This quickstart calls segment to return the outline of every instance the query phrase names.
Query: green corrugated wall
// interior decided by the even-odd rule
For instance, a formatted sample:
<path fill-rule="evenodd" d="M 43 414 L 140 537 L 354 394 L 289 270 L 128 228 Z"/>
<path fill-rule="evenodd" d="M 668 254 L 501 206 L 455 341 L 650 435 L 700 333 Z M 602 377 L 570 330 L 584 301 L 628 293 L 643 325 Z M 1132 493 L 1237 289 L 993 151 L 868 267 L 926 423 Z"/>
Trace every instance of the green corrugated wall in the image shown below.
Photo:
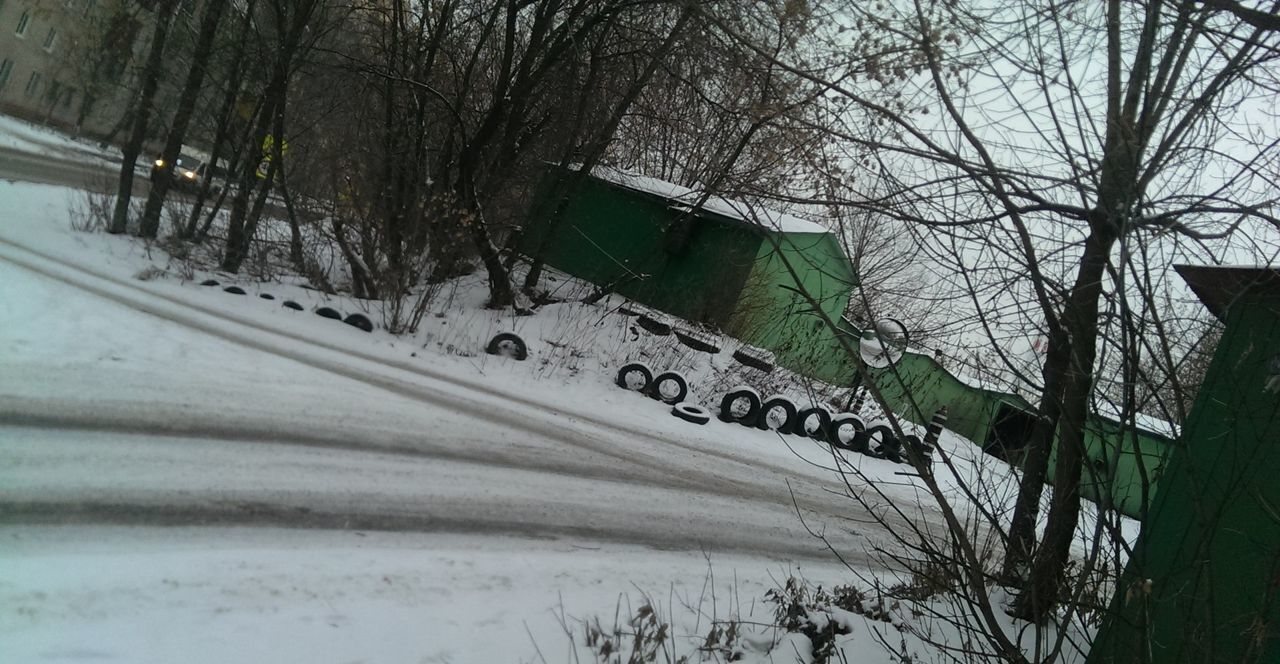
<path fill-rule="evenodd" d="M 1280 294 L 1249 294 L 1227 311 L 1225 331 L 1192 409 L 1130 561 L 1115 594 L 1108 620 L 1098 632 L 1087 664 L 1128 664 L 1132 662 L 1193 662 L 1197 664 L 1280 663 L 1280 497 L 1280 391 L 1266 391 L 1271 362 L 1280 361 Z"/>
<path fill-rule="evenodd" d="M 1092 414 L 1086 426 L 1085 438 L 1086 454 L 1089 461 L 1083 469 L 1081 494 L 1094 502 L 1109 494 L 1109 500 L 1124 514 L 1136 518 L 1142 515 L 1143 499 L 1149 506 L 1156 492 L 1156 482 L 1161 479 L 1166 464 L 1177 443 L 1171 438 L 1156 433 L 1125 427 L 1109 419 Z M 1049 479 L 1053 477 L 1056 467 L 1056 446 L 1049 460 Z"/>
<path fill-rule="evenodd" d="M 737 306 L 737 300 L 762 244 L 760 236 L 747 227 L 702 216 L 692 218 L 690 233 L 680 249 L 668 252 L 667 232 L 678 216 L 664 199 L 589 179 L 581 187 L 558 222 L 552 225 L 546 217 L 529 219 L 520 245 L 523 252 L 530 255 L 552 233 L 552 240 L 545 243 L 544 260 L 548 265 L 595 284 L 616 284 L 617 293 L 688 320 L 724 325 Z"/>
<path fill-rule="evenodd" d="M 894 367 L 870 372 L 872 379 L 892 409 L 916 424 L 925 425 L 942 405 L 948 406 L 948 429 L 984 448 L 1002 406 L 1007 405 L 1033 414 L 1036 408 L 1019 395 L 983 389 L 966 385 L 929 356 L 908 352 Z M 1155 491 L 1155 481 L 1160 478 L 1163 465 L 1175 443 L 1171 438 L 1156 433 L 1128 428 L 1093 414 L 1086 429 L 1085 442 L 1089 459 L 1102 462 L 1086 469 L 1082 494 L 1095 502 L 1103 495 L 1123 513 L 1133 517 L 1141 516 L 1145 485 L 1148 504 Z M 1051 454 L 1048 478 L 1052 481 L 1057 447 Z"/>
<path fill-rule="evenodd" d="M 767 235 L 760 245 L 753 270 L 748 278 L 726 331 L 747 343 L 774 351 L 779 364 L 799 373 L 835 384 L 850 385 L 856 375 L 839 346 L 835 333 L 826 325 L 800 290 L 807 292 L 830 321 L 840 321 L 856 283 L 851 266 L 832 234 L 780 233 Z"/>
<path fill-rule="evenodd" d="M 926 425 L 936 411 L 944 405 L 948 407 L 948 429 L 983 447 L 1001 406 L 1005 403 L 1026 410 L 1033 408 L 1022 398 L 1015 395 L 979 389 L 965 384 L 939 364 L 933 357 L 908 351 L 894 367 L 870 372 L 875 384 L 893 409 L 917 424 Z"/>

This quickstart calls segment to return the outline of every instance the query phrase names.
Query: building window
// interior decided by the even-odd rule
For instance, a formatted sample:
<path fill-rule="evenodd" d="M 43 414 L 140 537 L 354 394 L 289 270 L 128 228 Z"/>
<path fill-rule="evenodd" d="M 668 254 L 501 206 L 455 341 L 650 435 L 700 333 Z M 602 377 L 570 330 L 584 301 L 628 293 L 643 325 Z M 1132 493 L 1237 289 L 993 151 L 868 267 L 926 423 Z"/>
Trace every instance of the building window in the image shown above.
<path fill-rule="evenodd" d="M 56 106 L 59 97 L 62 91 L 62 87 L 61 83 L 55 80 L 50 85 L 45 96 L 45 102 L 51 106 Z"/>
<path fill-rule="evenodd" d="M 3 90 L 6 86 L 11 75 L 14 64 L 13 59 L 5 58 L 0 63 L 0 90 Z"/>
<path fill-rule="evenodd" d="M 15 31 L 15 35 L 21 37 L 25 35 L 30 21 L 30 10 L 22 12 Z"/>
<path fill-rule="evenodd" d="M 38 94 L 41 84 L 42 75 L 38 72 L 33 72 L 30 77 L 25 90 L 25 95 L 28 97 L 33 97 Z"/>
<path fill-rule="evenodd" d="M 76 89 L 71 87 L 67 87 L 63 99 L 63 109 L 69 111 L 72 109 L 72 103 L 76 93 Z"/>
<path fill-rule="evenodd" d="M 57 32 L 55 28 L 50 28 L 42 47 L 47 51 L 52 51 L 56 42 Z"/>

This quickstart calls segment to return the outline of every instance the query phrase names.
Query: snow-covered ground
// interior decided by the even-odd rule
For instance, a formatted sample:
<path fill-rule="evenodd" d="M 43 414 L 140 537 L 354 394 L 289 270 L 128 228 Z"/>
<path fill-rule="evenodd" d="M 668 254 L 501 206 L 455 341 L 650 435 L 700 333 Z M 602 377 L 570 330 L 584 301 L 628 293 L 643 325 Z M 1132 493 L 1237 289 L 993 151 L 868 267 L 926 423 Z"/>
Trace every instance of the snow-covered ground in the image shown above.
<path fill-rule="evenodd" d="M 842 575 L 834 565 L 766 563 L 754 557 L 662 551 L 609 543 L 354 531 L 313 531 L 233 528 L 27 528 L 0 529 L 0 638 L 4 662 L 47 662 L 94 661 L 142 663 L 309 662 L 572 662 L 562 618 L 580 642 L 582 630 L 575 620 L 598 616 L 612 618 L 621 600 L 638 609 L 646 591 L 665 613 L 686 615 L 682 602 L 701 607 L 703 624 L 735 615 L 767 617 L 759 597 L 790 575 L 801 574 L 817 582 L 836 582 Z"/>
<path fill-rule="evenodd" d="M 6 661 L 63 661 L 93 657 L 110 661 L 570 661 L 559 615 L 612 619 L 621 593 L 635 605 L 646 592 L 664 603 L 681 636 L 706 630 L 708 614 L 769 622 L 760 598 L 796 570 L 826 585 L 850 579 L 807 529 L 820 529 L 855 566 L 874 566 L 868 550 L 894 541 L 845 491 L 861 492 L 886 522 L 941 533 L 939 517 L 906 467 L 862 456 L 848 456 L 867 483 L 846 487 L 826 445 L 715 421 L 699 428 L 670 416 L 669 407 L 612 386 L 612 373 L 627 360 L 686 372 L 696 401 L 713 406 L 720 391 L 745 378 L 726 350 L 714 357 L 688 350 L 670 338 L 640 337 L 612 302 L 550 304 L 530 318 L 484 310 L 481 277 L 458 280 L 440 294 L 414 337 L 369 333 L 309 313 L 320 305 L 382 317 L 368 302 L 311 291 L 286 274 L 264 282 L 207 273 L 138 240 L 72 230 L 87 203 L 83 192 L 43 185 L 0 183 L 0 525 L 0 640 Z M 961 475 L 1000 505 L 1012 496 L 1012 472 L 949 433 L 940 442 Z M 530 343 L 525 363 L 482 353 L 484 342 L 498 331 L 516 331 Z M 867 661 L 889 661 L 865 624 L 852 635 Z M 244 286 L 247 297 L 195 285 L 207 277 Z M 945 490 L 959 500 L 961 484 L 939 465 Z M 792 383 L 798 402 L 824 396 Z M 279 306 L 286 297 L 305 305 L 300 313 Z M 713 573 L 717 600 L 703 597 Z M 775 661 L 795 660 L 784 647 Z"/>

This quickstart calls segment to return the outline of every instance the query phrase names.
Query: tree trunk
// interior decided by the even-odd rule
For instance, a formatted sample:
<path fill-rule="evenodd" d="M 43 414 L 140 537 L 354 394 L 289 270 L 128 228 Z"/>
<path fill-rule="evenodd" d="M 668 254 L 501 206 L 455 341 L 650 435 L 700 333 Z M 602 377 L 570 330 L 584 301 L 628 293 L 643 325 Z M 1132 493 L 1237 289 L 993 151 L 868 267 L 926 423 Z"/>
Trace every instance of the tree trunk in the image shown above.
<path fill-rule="evenodd" d="M 230 69 L 231 73 L 217 117 L 217 124 L 210 157 L 210 168 L 215 170 L 223 151 L 231 126 L 236 100 L 243 81 L 246 40 L 244 36 L 248 31 L 250 18 L 255 3 L 251 1 L 240 27 L 241 37 L 237 42 L 236 49 Z M 212 185 L 212 177 L 206 177 L 202 182 L 191 210 L 183 236 L 188 238 L 195 237 L 199 218 L 204 203 L 208 198 Z M 230 185 L 230 177 L 234 171 L 233 164 L 228 164 L 224 188 Z"/>
<path fill-rule="evenodd" d="M 1002 575 L 1006 581 L 1020 586 L 1026 579 L 1026 570 L 1035 542 L 1035 528 L 1048 467 L 1048 462 L 1060 418 L 1063 381 L 1070 359 L 1069 337 L 1062 331 L 1056 331 L 1050 338 L 1045 364 L 1042 372 L 1044 388 L 1038 410 L 1039 415 L 1026 445 L 1019 490 L 1009 529 Z"/>
<path fill-rule="evenodd" d="M 291 232 L 289 258 L 291 263 L 299 273 L 304 272 L 305 265 L 303 249 L 303 242 L 295 206 L 283 170 L 280 171 L 280 184 L 281 194 L 286 207 L 286 211 Z"/>
<path fill-rule="evenodd" d="M 268 165 L 268 169 L 257 190 L 257 194 L 250 209 L 242 238 L 243 245 L 240 256 L 247 259 L 251 243 L 256 234 L 256 229 L 260 221 L 267 200 L 274 187 L 275 180 L 279 175 L 281 168 L 281 164 L 273 159 Z"/>
<path fill-rule="evenodd" d="M 246 257 L 254 229 L 246 227 L 246 215 L 248 214 L 249 200 L 255 190 L 256 174 L 260 161 L 253 159 L 257 155 L 261 155 L 261 147 L 265 140 L 269 128 L 270 118 L 274 110 L 272 101 L 268 101 L 260 110 L 252 131 L 244 148 L 236 192 L 232 204 L 221 269 L 233 273 L 237 272 Z"/>
<path fill-rule="evenodd" d="M 1058 604 L 1060 589 L 1079 517 L 1081 468 L 1084 455 L 1084 435 L 1093 383 L 1093 366 L 1096 356 L 1098 301 L 1102 292 L 1102 280 L 1116 235 L 1101 228 L 1097 223 L 1086 241 L 1080 267 L 1069 298 L 1064 320 L 1071 337 L 1070 361 L 1065 372 L 1062 399 L 1061 430 L 1058 442 L 1053 494 L 1044 537 L 1034 559 L 1028 583 L 1015 601 L 1014 616 L 1042 624 Z"/>
<path fill-rule="evenodd" d="M 509 273 L 501 261 L 499 252 L 489 236 L 483 221 L 477 219 L 472 221 L 468 224 L 472 239 L 475 245 L 480 258 L 488 273 L 488 279 L 490 291 L 490 299 L 486 307 L 493 309 L 500 309 L 513 306 L 515 301 Z"/>
<path fill-rule="evenodd" d="M 138 97 L 129 138 L 123 150 L 123 158 L 118 185 L 117 197 L 111 223 L 108 229 L 109 233 L 118 234 L 126 232 L 128 221 L 128 213 L 132 195 L 134 172 L 138 156 L 142 150 L 163 65 L 163 51 L 171 21 L 177 5 L 177 0 L 160 0 L 157 5 L 156 24 L 148 57 L 144 71 L 142 88 Z"/>
<path fill-rule="evenodd" d="M 355 253 L 345 235 L 346 231 L 343 223 L 336 213 L 332 220 L 332 228 L 336 242 L 350 269 L 352 277 L 352 290 L 355 297 L 362 299 L 379 299 L 379 293 L 376 282 L 366 262 Z"/>
<path fill-rule="evenodd" d="M 164 202 L 175 176 L 174 165 L 184 141 L 186 131 L 202 89 L 214 40 L 227 0 L 210 0 L 205 8 L 196 45 L 192 55 L 192 64 L 182 90 L 173 122 L 160 158 L 165 165 L 157 172 L 158 177 L 153 180 L 142 218 L 140 232 L 141 237 L 155 238 L 158 234 Z M 203 177 L 206 182 L 212 177 L 213 164 L 208 164 Z"/>
<path fill-rule="evenodd" d="M 304 263 L 302 237 L 294 203 L 288 187 L 284 164 L 285 135 L 286 136 L 284 99 L 279 99 L 272 129 L 275 139 L 272 143 L 272 164 L 275 168 L 273 172 L 269 172 L 264 193 L 259 197 L 262 202 L 271 191 L 271 185 L 277 178 L 272 177 L 273 173 L 278 177 L 282 197 L 285 204 L 287 217 L 291 232 L 289 258 L 291 263 L 300 273 L 304 271 Z M 252 223 L 255 228 L 263 206 L 256 206 L 257 213 L 252 217 Z"/>

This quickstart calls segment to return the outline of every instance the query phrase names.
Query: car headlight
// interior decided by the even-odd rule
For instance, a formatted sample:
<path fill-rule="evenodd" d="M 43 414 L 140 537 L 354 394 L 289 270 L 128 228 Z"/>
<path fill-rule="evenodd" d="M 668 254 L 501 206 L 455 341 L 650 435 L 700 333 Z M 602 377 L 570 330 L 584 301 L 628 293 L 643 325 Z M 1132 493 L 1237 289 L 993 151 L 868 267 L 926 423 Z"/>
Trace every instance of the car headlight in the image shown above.
<path fill-rule="evenodd" d="M 193 171 L 187 170 L 183 170 L 182 174 L 186 179 L 193 180 L 197 178 L 197 173 Z"/>
<path fill-rule="evenodd" d="M 165 165 L 165 163 L 163 159 L 157 159 L 154 161 L 154 165 L 159 168 L 163 168 Z"/>

